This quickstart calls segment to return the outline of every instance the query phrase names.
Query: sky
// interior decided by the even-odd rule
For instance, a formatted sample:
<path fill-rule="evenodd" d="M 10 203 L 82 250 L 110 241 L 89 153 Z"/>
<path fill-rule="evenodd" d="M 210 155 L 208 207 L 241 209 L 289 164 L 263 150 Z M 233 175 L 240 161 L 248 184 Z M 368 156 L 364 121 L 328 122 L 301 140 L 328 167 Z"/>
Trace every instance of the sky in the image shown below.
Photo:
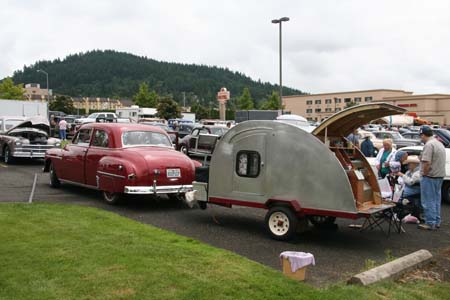
<path fill-rule="evenodd" d="M 39 60 L 61 58 L 69 54 L 96 49 L 114 49 L 165 61 L 214 65 L 245 73 L 253 79 L 278 83 L 279 77 L 278 25 L 272 24 L 270 20 L 286 16 L 290 18 L 289 22 L 283 23 L 283 84 L 310 93 L 318 93 L 382 88 L 409 90 L 416 94 L 427 93 L 450 93 L 450 1 L 442 0 L 422 1 L 414 0 L 378 1 L 358 0 L 275 1 L 231 0 L 223 1 L 183 0 L 127 0 L 58 0 L 0 0 L 0 78 L 11 76 L 14 71 Z"/>

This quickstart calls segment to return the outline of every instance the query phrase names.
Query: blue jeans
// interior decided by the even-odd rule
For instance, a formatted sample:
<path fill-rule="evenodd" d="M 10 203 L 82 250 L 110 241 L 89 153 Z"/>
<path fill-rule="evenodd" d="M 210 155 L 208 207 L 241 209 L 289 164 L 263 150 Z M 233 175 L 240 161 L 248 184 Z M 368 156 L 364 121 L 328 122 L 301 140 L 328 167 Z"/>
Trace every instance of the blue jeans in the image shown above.
<path fill-rule="evenodd" d="M 59 130 L 59 133 L 60 139 L 65 140 L 66 140 L 66 130 Z"/>
<path fill-rule="evenodd" d="M 440 215 L 441 205 L 441 191 L 443 180 L 443 178 L 432 178 L 424 176 L 421 179 L 421 203 L 424 211 L 425 223 L 429 225 L 440 225 L 441 221 Z"/>

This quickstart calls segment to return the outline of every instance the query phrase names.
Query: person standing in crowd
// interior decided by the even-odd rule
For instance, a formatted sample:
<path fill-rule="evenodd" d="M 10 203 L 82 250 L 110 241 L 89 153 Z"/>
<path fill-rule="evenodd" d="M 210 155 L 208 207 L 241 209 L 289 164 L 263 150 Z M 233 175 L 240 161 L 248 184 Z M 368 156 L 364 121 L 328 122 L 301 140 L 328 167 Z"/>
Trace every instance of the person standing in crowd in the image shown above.
<path fill-rule="evenodd" d="M 384 139 L 383 142 L 383 147 L 379 152 L 376 157 L 376 166 L 379 171 L 379 174 L 381 178 L 385 178 L 390 172 L 390 161 L 393 160 L 396 151 L 393 147 L 391 139 Z"/>
<path fill-rule="evenodd" d="M 445 149 L 441 142 L 434 138 L 432 129 L 428 126 L 422 126 L 420 130 L 420 138 L 425 145 L 422 152 L 421 159 L 421 174 L 422 176 L 420 184 L 421 188 L 421 201 L 424 213 L 425 223 L 419 225 L 419 229 L 430 230 L 435 230 L 439 228 L 441 223 L 440 211 L 441 209 L 441 191 L 444 175 L 445 177 L 445 162 L 446 158 Z"/>
<path fill-rule="evenodd" d="M 227 122 L 226 125 L 227 128 L 231 128 L 231 122 Z"/>
<path fill-rule="evenodd" d="M 61 140 L 66 140 L 66 137 L 67 123 L 64 119 L 62 117 L 58 124 L 59 130 L 59 135 Z"/>
<path fill-rule="evenodd" d="M 354 145 L 352 146 L 359 148 L 359 136 L 358 131 L 359 130 L 355 129 L 354 130 L 351 134 L 347 136 L 347 139 L 350 140 L 348 141 Z"/>
<path fill-rule="evenodd" d="M 364 137 L 364 141 L 361 144 L 361 150 L 363 154 L 367 157 L 373 157 L 375 153 L 375 149 L 373 143 L 370 138 L 370 135 L 368 135 Z"/>

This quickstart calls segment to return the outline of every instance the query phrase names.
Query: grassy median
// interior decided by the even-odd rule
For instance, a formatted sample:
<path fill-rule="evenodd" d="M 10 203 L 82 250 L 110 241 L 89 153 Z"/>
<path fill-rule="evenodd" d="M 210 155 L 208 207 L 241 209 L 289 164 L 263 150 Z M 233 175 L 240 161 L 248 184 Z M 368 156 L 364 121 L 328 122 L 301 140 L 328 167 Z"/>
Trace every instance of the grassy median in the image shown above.
<path fill-rule="evenodd" d="M 403 285 L 387 282 L 367 288 L 341 284 L 325 289 L 319 289 L 287 279 L 279 272 L 227 251 L 209 246 L 194 240 L 130 220 L 112 213 L 88 207 L 50 204 L 0 204 L 0 299 L 190 299 L 194 300 L 209 299 L 409 299 L 447 299 L 450 294 L 450 284 L 422 282 Z"/>

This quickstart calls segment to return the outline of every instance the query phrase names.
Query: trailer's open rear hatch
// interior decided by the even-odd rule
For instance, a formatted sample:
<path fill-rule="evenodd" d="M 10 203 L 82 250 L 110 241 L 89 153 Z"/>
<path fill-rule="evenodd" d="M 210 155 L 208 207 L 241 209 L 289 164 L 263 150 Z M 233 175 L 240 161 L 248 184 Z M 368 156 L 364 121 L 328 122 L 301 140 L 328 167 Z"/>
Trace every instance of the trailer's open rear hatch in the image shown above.
<path fill-rule="evenodd" d="M 372 103 L 368 104 L 363 104 L 351 107 L 335 114 L 320 124 L 312 133 L 322 139 L 325 137 L 344 137 L 349 135 L 354 130 L 372 121 L 386 116 L 393 115 L 402 114 L 406 112 L 405 109 L 386 103 Z"/>
<path fill-rule="evenodd" d="M 380 190 L 378 183 L 378 177 L 360 150 L 349 142 L 346 137 L 356 129 L 369 122 L 386 116 L 405 113 L 405 109 L 385 103 L 372 103 L 352 107 L 335 114 L 325 121 L 311 133 L 316 136 L 323 142 L 328 145 L 331 151 L 335 153 L 336 157 L 340 162 L 346 172 L 350 182 L 358 211 L 366 211 L 374 207 L 381 205 L 382 200 Z"/>

